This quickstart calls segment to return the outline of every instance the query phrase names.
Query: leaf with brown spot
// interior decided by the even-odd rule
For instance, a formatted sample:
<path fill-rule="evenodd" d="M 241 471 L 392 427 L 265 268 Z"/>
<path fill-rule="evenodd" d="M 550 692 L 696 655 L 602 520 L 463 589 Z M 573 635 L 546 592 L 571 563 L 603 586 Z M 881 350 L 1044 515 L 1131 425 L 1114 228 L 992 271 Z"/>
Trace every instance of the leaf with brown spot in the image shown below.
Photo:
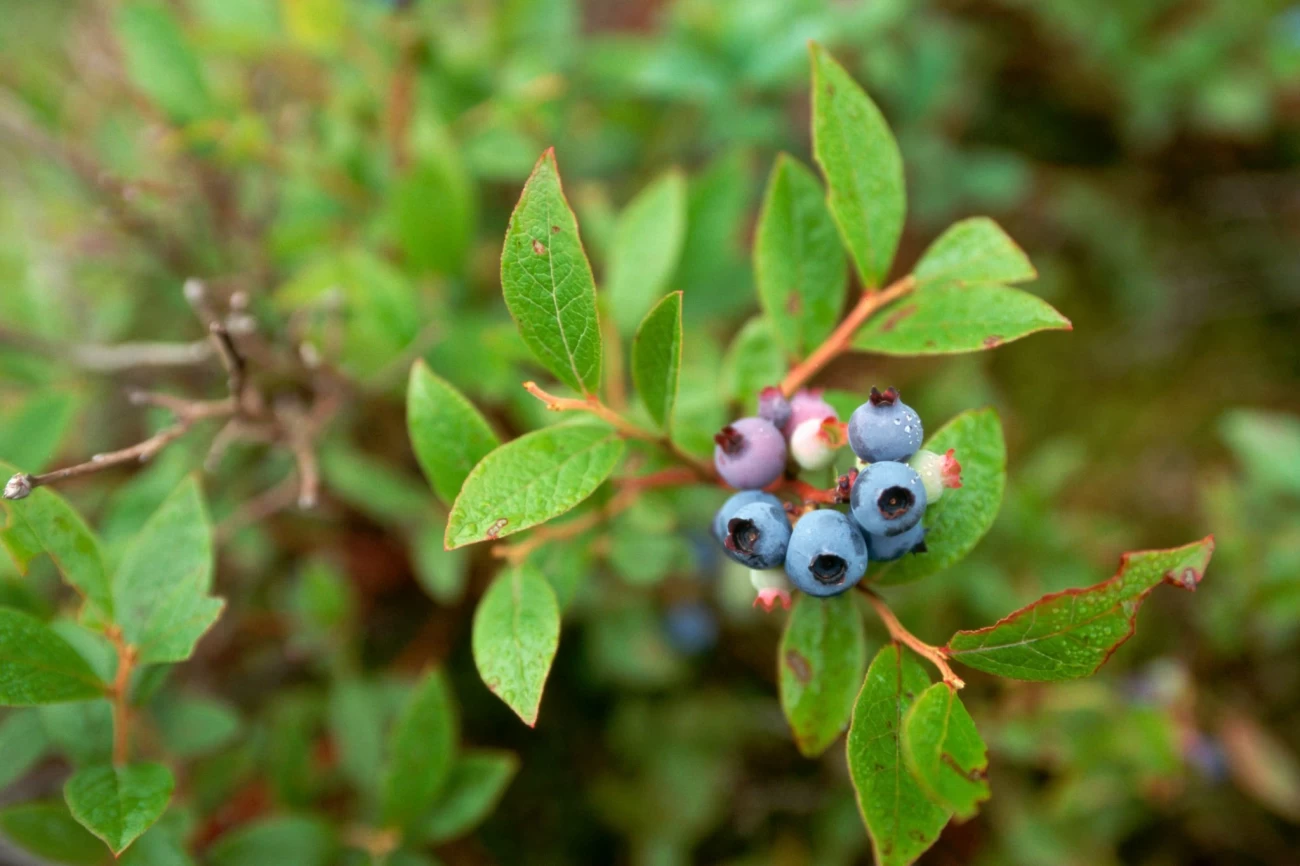
<path fill-rule="evenodd" d="M 1124 553 L 1116 575 L 1092 587 L 1049 594 L 986 628 L 957 632 L 945 647 L 950 656 L 968 666 L 1000 676 L 1029 681 L 1057 681 L 1090 676 L 1134 633 L 1137 613 L 1145 599 L 1162 581 L 1193 592 L 1201 579 L 1214 551 L 1213 535 L 1197 542 L 1173 549 Z"/>
<path fill-rule="evenodd" d="M 484 683 L 530 727 L 536 723 L 544 686 L 558 646 L 560 630 L 560 613 L 555 595 L 548 582 L 534 566 L 525 565 L 499 573 L 480 601 L 474 616 L 472 631 L 472 651 L 476 666 Z"/>
<path fill-rule="evenodd" d="M 804 756 L 815 757 L 831 745 L 847 725 L 866 660 L 865 637 L 861 613 L 852 593 L 824 599 L 800 595 L 788 618 L 779 649 L 779 685 L 782 708 L 790 724 L 798 748 Z"/>

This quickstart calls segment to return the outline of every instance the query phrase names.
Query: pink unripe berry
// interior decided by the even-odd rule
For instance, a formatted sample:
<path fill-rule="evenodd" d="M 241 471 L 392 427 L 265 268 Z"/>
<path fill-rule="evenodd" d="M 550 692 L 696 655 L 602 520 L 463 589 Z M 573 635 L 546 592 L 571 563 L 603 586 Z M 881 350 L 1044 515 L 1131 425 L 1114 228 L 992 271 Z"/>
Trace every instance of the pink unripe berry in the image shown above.
<path fill-rule="evenodd" d="M 833 461 L 837 452 L 846 442 L 846 425 L 832 417 L 822 418 L 810 418 L 802 422 L 795 428 L 790 437 L 790 452 L 801 468 L 808 470 L 817 470 L 829 467 Z"/>
<path fill-rule="evenodd" d="M 838 415 L 835 409 L 822 398 L 823 389 L 805 389 L 797 392 L 790 400 L 791 413 L 789 422 L 784 426 L 783 431 L 787 437 L 792 436 L 795 429 L 802 423 L 810 419 L 822 420 L 827 418 L 838 419 Z"/>
<path fill-rule="evenodd" d="M 715 466 L 723 481 L 735 488 L 745 490 L 764 488 L 781 477 L 785 467 L 787 452 L 786 442 L 775 426 L 766 419 L 752 417 L 740 419 L 725 427 L 714 437 L 716 444 L 714 455 Z"/>

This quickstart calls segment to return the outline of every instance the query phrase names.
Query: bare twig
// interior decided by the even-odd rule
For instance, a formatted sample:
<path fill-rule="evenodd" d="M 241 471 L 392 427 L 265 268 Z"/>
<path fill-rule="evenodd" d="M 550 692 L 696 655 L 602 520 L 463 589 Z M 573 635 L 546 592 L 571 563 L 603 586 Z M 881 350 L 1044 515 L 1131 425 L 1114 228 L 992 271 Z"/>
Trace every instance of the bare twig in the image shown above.
<path fill-rule="evenodd" d="M 943 649 L 923 642 L 904 627 L 882 597 L 873 590 L 859 583 L 857 589 L 863 592 L 888 630 L 893 640 L 903 644 L 932 663 L 939 671 L 945 683 L 952 689 L 961 689 L 966 684 L 951 668 L 947 661 L 948 657 Z"/>
<path fill-rule="evenodd" d="M 165 369 L 194 367 L 208 362 L 213 357 L 213 346 L 206 340 L 188 343 L 138 342 L 113 345 L 89 344 L 64 344 L 0 327 L 0 345 L 59 359 L 87 372 L 105 374 L 112 374 L 140 369 Z"/>

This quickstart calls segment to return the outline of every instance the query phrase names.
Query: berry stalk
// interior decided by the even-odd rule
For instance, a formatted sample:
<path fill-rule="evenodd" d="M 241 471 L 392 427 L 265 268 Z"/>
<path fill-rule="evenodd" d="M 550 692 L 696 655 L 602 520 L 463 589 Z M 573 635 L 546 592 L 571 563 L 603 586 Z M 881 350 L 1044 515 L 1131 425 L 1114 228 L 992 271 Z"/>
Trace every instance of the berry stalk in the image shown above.
<path fill-rule="evenodd" d="M 870 588 L 859 584 L 857 588 L 863 592 L 888 630 L 892 639 L 904 645 L 932 663 L 939 671 L 945 684 L 954 690 L 963 688 L 965 683 L 952 669 L 948 663 L 945 649 L 923 642 L 904 627 L 883 598 Z"/>
<path fill-rule="evenodd" d="M 896 281 L 881 291 L 864 293 L 859 301 L 848 315 L 824 342 L 803 361 L 790 370 L 780 384 L 780 389 L 783 395 L 790 397 L 832 361 L 846 350 L 858 329 L 880 308 L 905 295 L 915 287 L 915 279 L 911 274 Z"/>

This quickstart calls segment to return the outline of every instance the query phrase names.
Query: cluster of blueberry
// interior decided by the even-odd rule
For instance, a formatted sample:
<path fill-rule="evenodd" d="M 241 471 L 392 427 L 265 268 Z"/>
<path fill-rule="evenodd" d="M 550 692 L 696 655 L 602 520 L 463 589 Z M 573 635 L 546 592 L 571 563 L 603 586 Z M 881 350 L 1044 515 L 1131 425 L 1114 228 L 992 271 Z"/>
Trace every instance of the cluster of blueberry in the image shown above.
<path fill-rule="evenodd" d="M 870 560 L 887 561 L 925 550 L 926 528 L 920 523 L 928 505 L 940 498 L 945 488 L 960 487 L 960 467 L 951 450 L 942 455 L 919 448 L 924 434 L 918 413 L 902 402 L 896 389 L 879 390 L 872 387 L 868 401 L 857 408 L 846 425 L 818 391 L 801 391 L 787 401 L 777 388 L 765 388 L 760 396 L 758 416 L 736 420 L 716 435 L 715 466 L 724 482 L 741 490 L 724 504 L 714 519 L 712 531 L 730 558 L 749 567 L 758 597 L 755 603 L 770 611 L 777 600 L 788 609 L 790 583 L 801 592 L 822 597 L 840 594 L 860 582 Z M 831 491 L 816 491 L 799 505 L 784 503 L 769 490 L 781 488 L 790 459 L 802 470 L 827 469 L 846 439 L 858 459 L 858 468 L 840 477 Z M 848 513 L 818 506 L 848 503 Z M 782 566 L 789 581 L 773 570 Z M 794 489 L 807 486 L 792 481 Z"/>

